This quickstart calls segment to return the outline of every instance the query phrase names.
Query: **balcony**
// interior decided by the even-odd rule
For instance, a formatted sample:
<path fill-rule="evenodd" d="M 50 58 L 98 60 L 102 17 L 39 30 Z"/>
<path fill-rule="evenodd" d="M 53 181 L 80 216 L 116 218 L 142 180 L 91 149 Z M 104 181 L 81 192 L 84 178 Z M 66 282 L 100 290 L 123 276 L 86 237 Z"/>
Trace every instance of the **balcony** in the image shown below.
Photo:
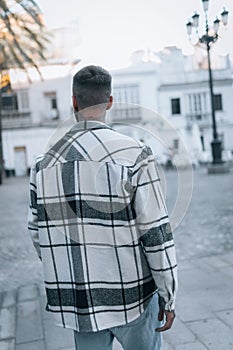
<path fill-rule="evenodd" d="M 211 125 L 211 117 L 210 113 L 203 113 L 199 112 L 201 113 L 190 113 L 185 115 L 186 123 L 187 127 L 191 127 L 193 123 L 195 123 L 199 125 L 202 128 L 210 127 Z"/>
<path fill-rule="evenodd" d="M 2 124 L 2 128 L 5 129 L 15 128 L 22 127 L 26 127 L 31 125 L 31 112 L 29 111 L 25 112 L 13 111 L 3 111 L 5 110 L 1 111 Z"/>
<path fill-rule="evenodd" d="M 111 110 L 110 117 L 111 121 L 114 122 L 133 123 L 139 122 L 142 118 L 142 112 L 140 107 L 136 105 L 129 106 L 128 104 L 118 104 Z"/>

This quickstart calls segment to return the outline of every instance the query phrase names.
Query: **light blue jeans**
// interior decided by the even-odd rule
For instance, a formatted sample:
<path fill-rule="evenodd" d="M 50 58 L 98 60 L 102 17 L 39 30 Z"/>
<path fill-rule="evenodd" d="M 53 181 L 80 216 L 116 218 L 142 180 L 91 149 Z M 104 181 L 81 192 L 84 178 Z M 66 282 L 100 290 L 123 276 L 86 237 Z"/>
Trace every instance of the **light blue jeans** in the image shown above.
<path fill-rule="evenodd" d="M 76 350 L 112 350 L 114 336 L 122 346 L 124 350 L 162 350 L 162 337 L 161 333 L 155 332 L 155 328 L 160 327 L 162 323 L 158 321 L 158 314 L 159 310 L 157 293 L 155 294 L 145 311 L 135 320 L 125 325 L 115 327 L 96 332 L 78 332 L 74 331 L 74 334 Z"/>

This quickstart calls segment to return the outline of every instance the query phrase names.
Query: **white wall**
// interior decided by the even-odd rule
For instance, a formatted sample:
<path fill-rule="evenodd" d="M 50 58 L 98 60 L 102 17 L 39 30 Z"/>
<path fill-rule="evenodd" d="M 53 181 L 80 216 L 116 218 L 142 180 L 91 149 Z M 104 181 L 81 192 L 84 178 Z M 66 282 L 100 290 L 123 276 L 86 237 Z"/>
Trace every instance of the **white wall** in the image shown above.
<path fill-rule="evenodd" d="M 26 147 L 26 152 L 27 164 L 28 168 L 31 166 L 36 156 L 37 156 L 43 152 L 54 130 L 54 129 L 50 128 L 46 128 L 41 127 L 41 128 L 16 129 L 7 130 L 3 130 L 3 143 L 4 161 L 4 165 L 6 169 L 15 169 L 14 147 Z"/>
<path fill-rule="evenodd" d="M 111 72 L 113 79 L 113 87 L 119 85 L 137 84 L 139 87 L 139 103 L 142 107 L 150 109 L 156 111 L 158 110 L 158 106 L 157 91 L 159 83 L 158 72 L 157 73 L 158 66 L 155 62 L 150 62 L 146 63 L 142 62 L 142 63 L 135 65 L 137 66 L 129 67 L 128 69 L 124 69 Z"/>
<path fill-rule="evenodd" d="M 29 70 L 29 75 L 33 83 L 29 83 L 27 77 L 24 73 L 16 71 L 11 71 L 11 79 L 13 90 L 28 89 L 29 93 L 29 101 L 32 120 L 32 124 L 42 123 L 46 119 L 48 114 L 45 93 L 52 92 L 56 93 L 58 109 L 61 120 L 63 120 L 70 116 L 72 103 L 72 77 L 71 75 L 75 66 L 69 65 L 52 65 L 50 66 L 40 67 L 43 79 L 40 79 L 37 72 L 33 69 Z"/>
<path fill-rule="evenodd" d="M 198 77 L 193 83 L 186 84 L 179 80 L 177 75 L 177 82 L 160 86 L 159 91 L 160 108 L 159 112 L 163 115 L 167 116 L 169 120 L 179 129 L 185 127 L 186 121 L 186 116 L 189 112 L 187 101 L 184 95 L 205 92 L 207 93 L 207 111 L 209 114 L 209 123 L 204 124 L 200 123 L 205 141 L 205 146 L 207 150 L 211 151 L 211 142 L 213 138 L 212 133 L 212 120 L 210 103 L 209 86 L 207 81 L 198 82 L 199 77 L 197 71 L 193 77 L 193 78 Z M 224 143 L 225 149 L 233 150 L 233 138 L 228 135 L 233 133 L 233 91 L 230 71 L 228 71 L 228 79 L 223 79 L 214 81 L 214 94 L 222 94 L 222 99 L 223 111 L 215 111 L 218 132 L 224 134 Z M 181 108 L 181 116 L 176 115 L 172 116 L 171 109 L 171 98 L 180 98 Z M 195 146 L 195 142 L 199 143 L 198 139 L 195 141 L 192 137 L 193 147 Z M 220 78 L 219 72 L 214 76 Z"/>
<path fill-rule="evenodd" d="M 70 116 L 71 108 L 71 79 L 68 77 L 64 77 L 62 78 L 52 79 L 40 82 L 34 83 L 30 89 L 30 102 L 32 115 L 32 119 L 33 123 L 38 123 L 42 121 L 46 120 L 48 111 L 46 107 L 46 98 L 44 93 L 53 91 L 56 92 L 57 101 L 57 105 L 59 113 L 60 118 L 63 120 Z"/>

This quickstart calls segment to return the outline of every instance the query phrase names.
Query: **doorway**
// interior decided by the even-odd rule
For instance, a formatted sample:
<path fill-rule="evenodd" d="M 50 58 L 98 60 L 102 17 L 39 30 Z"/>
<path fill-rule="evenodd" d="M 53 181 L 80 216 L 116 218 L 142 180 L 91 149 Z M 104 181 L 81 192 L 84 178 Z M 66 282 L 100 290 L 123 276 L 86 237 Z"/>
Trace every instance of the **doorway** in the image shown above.
<path fill-rule="evenodd" d="M 14 147 L 14 152 L 15 170 L 15 175 L 18 176 L 26 176 L 27 174 L 27 166 L 26 151 L 26 147 L 24 146 L 16 146 L 18 147 Z"/>

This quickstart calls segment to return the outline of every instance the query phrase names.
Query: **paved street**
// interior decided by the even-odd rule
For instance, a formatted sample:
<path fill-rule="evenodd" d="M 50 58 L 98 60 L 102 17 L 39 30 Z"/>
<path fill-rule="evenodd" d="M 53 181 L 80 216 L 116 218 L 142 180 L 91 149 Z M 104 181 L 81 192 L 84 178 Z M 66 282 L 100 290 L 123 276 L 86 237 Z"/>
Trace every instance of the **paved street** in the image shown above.
<path fill-rule="evenodd" d="M 30 238 L 27 229 L 27 209 L 29 193 L 28 192 L 28 178 L 12 178 L 4 180 L 4 186 L 0 186 L 0 240 L 0 282 L 1 290 L 8 290 L 29 283 L 38 283 L 42 280 L 41 264 L 38 258 L 36 257 L 34 248 L 29 238 Z"/>
<path fill-rule="evenodd" d="M 208 175 L 205 169 L 202 168 L 195 171 L 193 182 L 194 186 L 190 205 L 184 219 L 174 233 L 178 258 L 182 260 L 193 258 L 206 257 L 233 251 L 233 168 L 229 174 L 215 175 Z M 173 203 L 176 195 L 176 179 L 173 173 L 167 173 L 168 191 L 167 204 Z"/>
<path fill-rule="evenodd" d="M 207 175 L 205 169 L 200 168 L 194 172 L 194 189 L 190 207 L 182 223 L 174 232 L 179 264 L 179 281 L 180 285 L 177 306 L 177 316 L 174 328 L 165 334 L 164 350 L 233 350 L 233 223 L 233 188 L 232 183 L 233 173 L 220 175 Z M 27 232 L 26 227 L 27 216 L 28 178 L 12 178 L 4 180 L 4 185 L 0 187 L 0 292 L 0 350 L 74 350 L 72 331 L 59 328 L 54 326 L 50 315 L 44 311 L 45 299 L 42 278 L 41 263 L 37 257 Z M 171 171 L 166 173 L 168 188 L 167 200 L 169 208 L 175 200 L 176 192 L 176 179 L 175 172 Z M 121 348 L 115 343 L 115 350 Z"/>

